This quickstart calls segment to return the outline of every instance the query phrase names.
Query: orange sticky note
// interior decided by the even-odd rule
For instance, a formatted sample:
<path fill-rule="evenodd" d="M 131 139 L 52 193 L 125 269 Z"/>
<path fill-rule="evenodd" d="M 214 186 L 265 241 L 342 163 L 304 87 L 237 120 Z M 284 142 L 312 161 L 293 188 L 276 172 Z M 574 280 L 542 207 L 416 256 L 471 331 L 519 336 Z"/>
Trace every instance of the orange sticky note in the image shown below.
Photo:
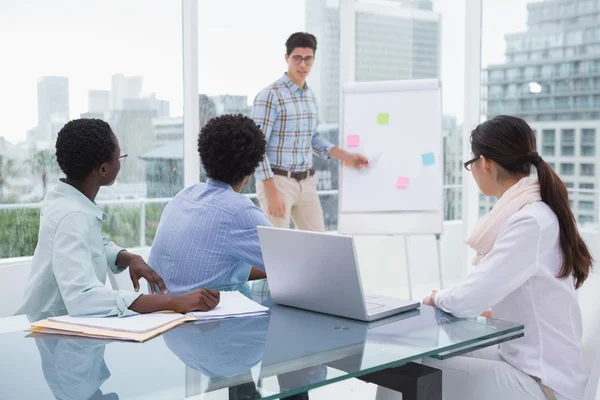
<path fill-rule="evenodd" d="M 347 138 L 347 146 L 350 147 L 358 147 L 360 144 L 360 136 L 358 135 L 349 135 Z"/>
<path fill-rule="evenodd" d="M 346 160 L 344 163 L 344 166 L 348 167 L 352 165 L 348 162 Z"/>
<path fill-rule="evenodd" d="M 405 177 L 398 177 L 396 183 L 396 188 L 403 189 L 407 188 L 409 184 L 410 180 L 409 178 Z"/>

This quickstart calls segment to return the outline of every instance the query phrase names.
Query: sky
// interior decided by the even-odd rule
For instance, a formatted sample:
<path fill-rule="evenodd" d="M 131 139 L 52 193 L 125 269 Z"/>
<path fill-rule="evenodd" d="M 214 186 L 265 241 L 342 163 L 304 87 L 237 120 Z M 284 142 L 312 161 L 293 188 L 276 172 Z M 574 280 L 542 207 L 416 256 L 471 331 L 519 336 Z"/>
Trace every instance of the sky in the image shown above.
<path fill-rule="evenodd" d="M 69 76 L 70 117 L 75 118 L 87 110 L 87 90 L 110 90 L 111 76 L 116 73 L 144 76 L 143 93 L 155 93 L 158 98 L 171 101 L 171 116 L 182 115 L 183 105 L 181 2 L 174 0 L 105 0 L 101 2 L 90 0 L 0 0 L 0 106 L 1 136 L 14 143 L 26 139 L 26 131 L 37 125 L 37 79 L 43 75 Z M 247 95 L 250 101 L 259 90 L 276 79 L 285 71 L 284 42 L 289 33 L 305 29 L 306 13 L 306 0 L 199 0 L 199 62 L 199 92 L 210 95 L 225 94 Z M 434 0 L 434 10 L 442 14 L 442 78 L 444 89 L 444 114 L 454 115 L 460 123 L 464 109 L 464 44 L 465 2 L 470 0 Z M 502 62 L 504 58 L 504 34 L 526 30 L 526 0 L 484 0 L 483 25 L 482 66 Z"/>

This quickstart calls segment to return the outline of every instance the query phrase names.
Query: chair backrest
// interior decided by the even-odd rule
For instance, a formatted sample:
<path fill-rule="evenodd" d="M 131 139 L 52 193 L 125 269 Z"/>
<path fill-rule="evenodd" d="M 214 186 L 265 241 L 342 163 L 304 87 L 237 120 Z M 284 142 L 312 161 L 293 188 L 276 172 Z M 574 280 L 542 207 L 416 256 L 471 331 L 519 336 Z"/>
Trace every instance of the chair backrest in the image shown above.
<path fill-rule="evenodd" d="M 113 289 L 116 290 L 121 290 L 134 291 L 133 284 L 131 281 L 129 273 L 125 271 L 119 274 L 113 274 L 109 269 L 108 273 L 108 277 Z M 141 256 L 147 262 L 150 252 L 150 247 L 137 249 L 133 252 Z M 146 280 L 142 278 L 139 283 L 140 285 L 140 292 L 144 294 L 148 294 L 148 284 Z"/>
<path fill-rule="evenodd" d="M 586 366 L 589 370 L 590 374 L 586 388 L 584 400 L 595 400 L 598 389 L 598 385 L 600 377 L 600 275 L 590 274 L 583 286 L 578 290 L 579 294 L 579 300 L 581 307 L 583 326 L 583 341 L 582 339 L 584 359 Z"/>

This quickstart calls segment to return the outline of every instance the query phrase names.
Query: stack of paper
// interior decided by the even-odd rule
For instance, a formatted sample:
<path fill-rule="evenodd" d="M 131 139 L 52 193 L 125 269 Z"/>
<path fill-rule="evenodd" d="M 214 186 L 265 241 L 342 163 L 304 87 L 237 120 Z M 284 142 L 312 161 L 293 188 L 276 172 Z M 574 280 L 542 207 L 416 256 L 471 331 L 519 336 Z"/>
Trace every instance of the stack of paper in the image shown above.
<path fill-rule="evenodd" d="M 231 318 L 248 317 L 252 316 L 263 315 L 268 312 L 268 308 L 261 305 L 253 301 L 239 292 L 240 291 L 232 291 L 228 292 L 220 292 L 220 303 L 213 310 L 206 312 L 194 312 L 186 314 L 198 320 L 209 320 Z"/>
<path fill-rule="evenodd" d="M 269 309 L 249 299 L 239 292 L 220 292 L 220 302 L 215 309 L 207 312 L 195 312 L 184 315 L 172 312 L 161 312 L 118 318 L 120 317 L 77 317 L 65 316 L 53 317 L 33 323 L 29 331 L 39 333 L 43 333 L 109 339 L 143 342 L 163 333 L 179 325 L 189 321 L 247 317 L 266 314 Z"/>
<path fill-rule="evenodd" d="M 163 333 L 194 318 L 171 312 L 162 313 L 142 314 L 123 318 L 113 317 L 100 318 L 88 317 L 73 317 L 69 316 L 53 317 L 33 323 L 30 331 L 38 333 L 46 333 L 109 339 L 143 342 Z"/>
<path fill-rule="evenodd" d="M 120 318 L 116 317 L 102 318 L 61 316 L 48 318 L 49 321 L 57 322 L 65 324 L 79 325 L 83 327 L 105 329 L 115 331 L 141 333 L 150 331 L 179 320 L 185 319 L 185 315 L 169 312 L 159 312 L 148 314 L 141 314 L 130 317 Z"/>

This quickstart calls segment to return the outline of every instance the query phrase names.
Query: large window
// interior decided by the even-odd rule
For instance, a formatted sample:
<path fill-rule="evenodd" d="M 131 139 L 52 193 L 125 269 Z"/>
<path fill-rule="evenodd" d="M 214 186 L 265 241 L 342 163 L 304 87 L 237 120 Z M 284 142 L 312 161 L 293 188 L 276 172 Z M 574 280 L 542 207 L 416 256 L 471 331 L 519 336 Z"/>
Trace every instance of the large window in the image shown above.
<path fill-rule="evenodd" d="M 338 144 L 339 131 L 340 51 L 340 1 L 305 0 L 296 2 L 272 0 L 225 0 L 217 2 L 199 2 L 199 60 L 218 60 L 218 62 L 199 62 L 199 88 L 207 107 L 201 123 L 214 115 L 232 111 L 218 103 L 225 93 L 237 97 L 245 106 L 244 112 L 249 113 L 254 98 L 259 91 L 279 78 L 286 69 L 284 58 L 286 40 L 292 32 L 307 31 L 317 36 L 318 44 L 315 61 L 306 83 L 315 91 L 319 105 L 320 133 L 333 143 Z M 431 2 L 355 1 L 355 80 L 360 81 L 453 77 L 462 75 L 460 65 L 454 61 L 462 48 L 453 41 L 448 43 L 448 50 L 442 45 L 443 31 L 461 32 L 464 15 L 464 0 L 453 0 L 452 2 L 436 1 Z M 446 218 L 460 219 L 461 206 L 458 196 L 462 175 L 462 140 L 461 136 L 462 102 L 455 100 L 462 98 L 462 82 L 448 79 L 443 92 L 451 101 L 444 101 L 444 120 L 446 163 L 445 183 L 457 186 L 446 190 Z M 327 230 L 337 229 L 339 163 L 332 160 L 315 159 L 320 196 Z M 240 60 L 254 59 L 258 48 L 260 53 L 260 62 L 244 62 L 244 73 L 240 73 Z M 255 192 L 255 182 L 251 183 L 245 190 L 250 194 Z M 216 37 L 232 38 L 225 47 Z M 225 28 L 222 23 L 225 18 L 230 22 Z M 269 12 L 257 13 L 256 9 L 265 9 Z M 442 57 L 446 51 L 453 57 Z M 274 18 L 283 14 L 286 18 Z M 442 65 L 444 58 L 449 64 Z"/>
<path fill-rule="evenodd" d="M 543 143 L 542 151 L 542 155 L 547 156 L 555 156 L 555 130 L 544 129 L 542 132 L 542 145 Z"/>
<path fill-rule="evenodd" d="M 575 45 L 582 44 L 583 40 L 583 31 L 579 30 L 575 30 L 577 31 L 573 31 L 567 32 L 566 39 L 567 45 Z"/>
<path fill-rule="evenodd" d="M 560 166 L 560 174 L 564 176 L 573 176 L 574 174 L 575 168 L 573 163 L 561 163 Z"/>
<path fill-rule="evenodd" d="M 506 71 L 499 69 L 501 70 L 490 70 L 488 75 L 489 81 L 490 83 L 499 82 L 503 81 L 504 77 L 504 72 Z"/>
<path fill-rule="evenodd" d="M 579 201 L 579 209 L 582 210 L 593 210 L 594 208 L 594 202 L 592 201 Z"/>
<path fill-rule="evenodd" d="M 590 191 L 594 190 L 594 184 L 592 183 L 580 183 L 579 186 L 579 188 L 584 190 L 581 194 L 589 196 L 594 194 Z"/>
<path fill-rule="evenodd" d="M 535 78 L 537 74 L 537 70 L 538 70 L 536 66 L 526 66 L 524 70 L 526 79 L 531 79 Z"/>
<path fill-rule="evenodd" d="M 600 69 L 600 29 L 595 26 L 598 20 L 599 2 L 586 0 L 570 1 L 554 1 L 518 0 L 509 2 L 500 0 L 482 0 L 482 66 L 486 71 L 506 70 L 522 70 L 522 77 L 506 77 L 502 83 L 507 88 L 518 84 L 521 89 L 509 97 L 484 97 L 482 109 L 489 111 L 482 120 L 500 114 L 508 114 L 523 118 L 539 133 L 537 145 L 542 156 L 554 163 L 560 176 L 575 185 L 569 189 L 569 194 L 576 206 L 574 211 L 580 222 L 588 219 L 585 215 L 590 214 L 592 220 L 597 220 L 597 207 L 581 212 L 579 201 L 584 201 L 583 207 L 589 207 L 588 201 L 597 193 L 589 192 L 598 188 L 592 182 L 596 176 L 597 132 L 600 127 L 600 78 L 596 77 Z M 528 52 L 531 57 L 518 59 L 517 54 Z M 484 94 L 490 83 L 484 81 Z M 509 101 L 516 101 L 519 107 L 514 107 Z M 536 99 L 532 107 L 530 102 L 531 98 Z"/>
<path fill-rule="evenodd" d="M 581 156 L 595 156 L 596 152 L 595 150 L 596 146 L 596 129 L 582 129 L 581 134 Z"/>
<path fill-rule="evenodd" d="M 307 85 L 315 92 L 319 105 L 319 133 L 334 144 L 338 144 L 339 89 L 340 19 L 339 1 L 304 0 L 293 2 L 273 0 L 219 0 L 221 1 L 199 1 L 198 19 L 199 35 L 199 88 L 205 107 L 200 121 L 201 125 L 216 115 L 231 113 L 241 113 L 250 116 L 252 104 L 259 91 L 279 79 L 288 68 L 284 58 L 286 50 L 285 42 L 292 33 L 300 31 L 310 32 L 317 37 L 317 49 L 311 73 L 307 79 Z M 338 161 L 313 157 L 318 182 L 317 186 L 322 206 L 327 230 L 336 230 L 337 223 Z M 255 200 L 256 184 L 254 179 L 243 190 Z M 235 102 L 225 102 L 225 98 L 233 98 Z M 201 172 L 201 180 L 205 180 L 205 174 Z M 225 26 L 222 21 L 229 21 Z"/>
<path fill-rule="evenodd" d="M 14 39 L 3 41 L 3 60 L 19 60 L 3 63 L 0 100 L 4 110 L 15 110 L 2 115 L 3 130 L 0 137 L 0 258 L 32 255 L 36 243 L 40 201 L 61 175 L 52 155 L 57 132 L 68 120 L 80 117 L 99 117 L 109 122 L 129 157 L 116 184 L 101 190 L 97 202 L 110 216 L 103 226 L 108 237 L 128 248 L 151 244 L 165 203 L 183 187 L 184 155 L 182 8 L 180 1 L 164 0 L 90 3 L 73 0 L 33 1 L 25 3 L 17 2 L 0 12 L 0 35 Z M 308 84 L 316 93 L 319 104 L 320 133 L 336 145 L 339 137 L 340 0 L 302 0 L 294 2 L 275 0 L 198 1 L 198 70 L 200 126 L 213 116 L 228 113 L 250 114 L 252 102 L 258 91 L 278 79 L 285 70 L 285 41 L 292 32 L 309 31 L 318 37 L 318 52 Z M 434 1 L 355 0 L 355 80 L 442 78 L 444 85 L 444 159 L 445 207 L 447 220 L 462 218 L 462 129 L 464 113 L 464 32 L 465 0 Z M 314 159 L 327 230 L 337 229 L 338 162 Z M 244 191 L 254 200 L 254 181 Z M 497 87 L 496 95 L 505 94 L 504 86 Z M 503 68 L 496 73 L 502 85 Z"/>
<path fill-rule="evenodd" d="M 575 130 L 571 129 L 563 129 L 561 132 L 561 156 L 575 156 Z"/>
<path fill-rule="evenodd" d="M 2 129 L 0 142 L 0 258 L 32 255 L 36 244 L 39 219 L 39 202 L 61 175 L 54 158 L 54 147 L 57 133 L 68 120 L 83 117 L 100 118 L 108 122 L 119 139 L 121 147 L 129 156 L 116 183 L 101 190 L 97 198 L 98 204 L 110 215 L 104 226 L 104 232 L 120 245 L 130 247 L 151 242 L 164 201 L 159 198 L 171 196 L 184 186 L 181 179 L 182 127 L 182 77 L 181 4 L 167 0 L 155 0 L 150 7 L 144 0 L 89 2 L 71 0 L 15 2 L 0 12 L 0 36 L 13 39 L 2 41 L 3 62 L 0 77 L 0 108 L 11 111 L 2 114 Z"/>
<path fill-rule="evenodd" d="M 583 163 L 581 164 L 580 165 L 580 174 L 583 176 L 595 176 L 595 164 Z"/>
<path fill-rule="evenodd" d="M 589 224 L 593 224 L 595 221 L 595 219 L 593 215 L 579 215 L 578 218 L 578 222 L 582 225 Z"/>
<path fill-rule="evenodd" d="M 521 69 L 517 68 L 511 68 L 506 70 L 506 74 L 508 79 L 512 80 L 519 79 L 521 75 Z"/>

